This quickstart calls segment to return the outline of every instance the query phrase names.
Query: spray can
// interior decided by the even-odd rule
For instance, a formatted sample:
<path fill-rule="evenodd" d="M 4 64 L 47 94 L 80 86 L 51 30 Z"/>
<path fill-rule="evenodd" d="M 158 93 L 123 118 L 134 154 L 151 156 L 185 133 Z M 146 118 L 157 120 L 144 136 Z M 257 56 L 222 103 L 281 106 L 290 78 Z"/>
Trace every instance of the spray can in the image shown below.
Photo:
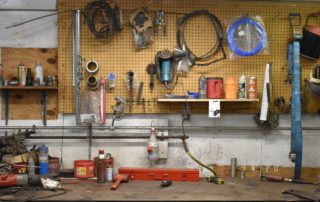
<path fill-rule="evenodd" d="M 105 162 L 106 162 L 105 159 L 104 150 L 99 150 L 99 153 L 97 161 L 97 183 L 104 183 L 106 182 L 106 178 L 105 167 L 106 169 Z"/>
<path fill-rule="evenodd" d="M 199 99 L 205 99 L 207 98 L 207 94 L 205 93 L 207 93 L 206 88 L 206 79 L 204 75 L 201 75 L 199 78 Z"/>
<path fill-rule="evenodd" d="M 44 85 L 43 74 L 43 69 L 39 62 L 39 60 L 36 64 L 34 70 L 35 68 L 35 74 L 34 78 L 35 80 L 39 79 L 40 83 L 40 85 Z"/>
<path fill-rule="evenodd" d="M 48 147 L 44 145 L 43 145 L 38 148 L 39 156 L 39 174 L 42 175 L 47 175 L 49 173 L 48 160 Z"/>
<path fill-rule="evenodd" d="M 107 153 L 106 156 L 106 180 L 109 182 L 113 182 L 114 175 L 114 171 L 113 164 L 109 162 L 112 161 L 112 158 L 110 153 Z"/>
<path fill-rule="evenodd" d="M 243 75 L 239 78 L 238 87 L 239 99 L 246 99 L 247 97 L 247 84 L 245 75 Z"/>
<path fill-rule="evenodd" d="M 148 145 L 147 149 L 148 153 L 148 158 L 150 161 L 154 161 L 158 160 L 158 143 L 156 135 L 157 134 L 154 126 L 154 122 L 152 122 L 151 125 L 151 132 L 150 137 L 148 141 Z"/>

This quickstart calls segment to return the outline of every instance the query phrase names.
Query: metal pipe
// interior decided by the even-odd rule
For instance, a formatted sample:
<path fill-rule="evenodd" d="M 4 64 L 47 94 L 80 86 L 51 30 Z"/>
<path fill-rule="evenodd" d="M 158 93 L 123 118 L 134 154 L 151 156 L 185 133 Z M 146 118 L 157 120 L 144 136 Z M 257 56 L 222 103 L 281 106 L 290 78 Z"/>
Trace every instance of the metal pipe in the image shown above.
<path fill-rule="evenodd" d="M 255 127 L 239 127 L 219 126 L 185 126 L 185 130 L 207 131 L 249 131 L 269 131 L 267 130 L 262 130 L 261 128 Z M 113 129 L 110 128 L 112 127 L 106 126 L 93 126 L 92 128 L 95 130 L 110 130 L 114 131 L 119 130 L 126 130 L 126 129 L 130 130 L 135 129 L 137 130 L 142 129 L 149 130 L 151 126 L 117 126 Z M 39 130 L 80 130 L 87 129 L 87 126 L 45 126 L 47 127 L 41 126 L 37 126 L 36 129 Z M 32 129 L 32 127 L 26 126 L 0 126 L 0 130 L 4 130 L 25 129 Z M 159 130 L 174 130 L 178 131 L 182 130 L 180 126 L 157 126 L 156 129 Z M 319 131 L 320 127 L 302 127 L 302 130 Z M 274 129 L 272 130 L 274 131 L 291 130 L 291 127 L 279 127 Z"/>
<path fill-rule="evenodd" d="M 21 12 L 19 11 L 28 12 L 57 12 L 57 10 L 55 9 L 0 9 L 0 12 L 8 12 L 17 11 Z"/>
<path fill-rule="evenodd" d="M 231 158 L 231 177 L 234 178 L 237 176 L 237 158 Z"/>
<path fill-rule="evenodd" d="M 86 136 L 31 136 L 27 139 L 88 139 L 88 137 Z M 143 136 L 139 135 L 141 136 L 92 136 L 92 139 L 148 139 L 150 138 L 149 134 L 148 136 Z M 183 136 L 157 136 L 157 138 L 161 140 L 170 139 L 181 139 L 185 137 Z M 189 136 L 186 136 L 186 138 L 189 138 Z"/>

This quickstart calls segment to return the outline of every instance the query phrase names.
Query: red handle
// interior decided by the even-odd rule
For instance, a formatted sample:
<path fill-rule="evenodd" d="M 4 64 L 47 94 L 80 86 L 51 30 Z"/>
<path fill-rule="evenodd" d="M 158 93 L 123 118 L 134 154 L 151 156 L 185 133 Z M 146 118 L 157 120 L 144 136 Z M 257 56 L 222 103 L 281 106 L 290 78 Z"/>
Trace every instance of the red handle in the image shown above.
<path fill-rule="evenodd" d="M 117 190 L 117 187 L 118 189 L 120 182 L 121 184 L 121 179 L 116 180 L 113 184 L 112 183 L 111 190 Z"/>

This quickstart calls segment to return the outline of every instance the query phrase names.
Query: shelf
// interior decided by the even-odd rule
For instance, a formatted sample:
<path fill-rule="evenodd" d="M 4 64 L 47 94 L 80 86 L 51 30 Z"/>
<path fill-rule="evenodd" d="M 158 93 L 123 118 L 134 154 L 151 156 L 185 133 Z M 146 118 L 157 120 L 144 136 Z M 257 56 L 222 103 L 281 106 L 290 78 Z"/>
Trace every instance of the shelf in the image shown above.
<path fill-rule="evenodd" d="M 220 102 L 259 102 L 259 99 L 187 99 L 188 102 L 209 102 L 211 100 L 220 100 Z M 165 99 L 160 98 L 159 100 L 158 98 L 158 102 L 186 102 L 186 99 L 184 99 L 164 98 Z"/>
<path fill-rule="evenodd" d="M 1 85 L 0 90 L 23 90 L 21 91 L 28 90 L 38 91 L 45 90 L 58 90 L 58 88 L 53 86 L 2 86 Z"/>

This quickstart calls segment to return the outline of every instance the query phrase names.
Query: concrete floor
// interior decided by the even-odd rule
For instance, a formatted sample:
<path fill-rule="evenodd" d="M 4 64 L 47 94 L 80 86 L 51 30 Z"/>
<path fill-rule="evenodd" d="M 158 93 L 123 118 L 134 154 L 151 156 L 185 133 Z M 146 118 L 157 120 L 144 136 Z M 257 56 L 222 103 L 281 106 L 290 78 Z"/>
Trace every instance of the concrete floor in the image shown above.
<path fill-rule="evenodd" d="M 290 189 L 302 191 L 309 194 L 314 194 L 316 189 L 316 185 L 307 185 L 284 183 L 266 182 L 262 182 L 257 179 L 234 179 L 230 178 L 225 180 L 225 185 L 217 185 L 209 183 L 204 180 L 197 182 L 173 182 L 172 186 L 165 188 L 160 188 L 160 181 L 131 181 L 125 184 L 121 184 L 117 191 L 111 191 L 110 189 L 111 183 L 99 184 L 92 180 L 81 180 L 75 184 L 64 184 L 63 187 L 69 191 L 65 194 L 60 196 L 42 200 L 84 201 L 124 201 L 128 200 L 135 201 L 192 201 L 203 200 L 208 201 L 223 200 L 227 201 L 236 200 L 249 201 L 247 200 L 278 201 L 300 201 L 302 200 L 294 196 L 281 194 L 282 191 Z M 37 197 L 49 195 L 54 193 L 39 191 L 33 194 Z M 16 200 L 22 196 L 16 195 Z"/>

